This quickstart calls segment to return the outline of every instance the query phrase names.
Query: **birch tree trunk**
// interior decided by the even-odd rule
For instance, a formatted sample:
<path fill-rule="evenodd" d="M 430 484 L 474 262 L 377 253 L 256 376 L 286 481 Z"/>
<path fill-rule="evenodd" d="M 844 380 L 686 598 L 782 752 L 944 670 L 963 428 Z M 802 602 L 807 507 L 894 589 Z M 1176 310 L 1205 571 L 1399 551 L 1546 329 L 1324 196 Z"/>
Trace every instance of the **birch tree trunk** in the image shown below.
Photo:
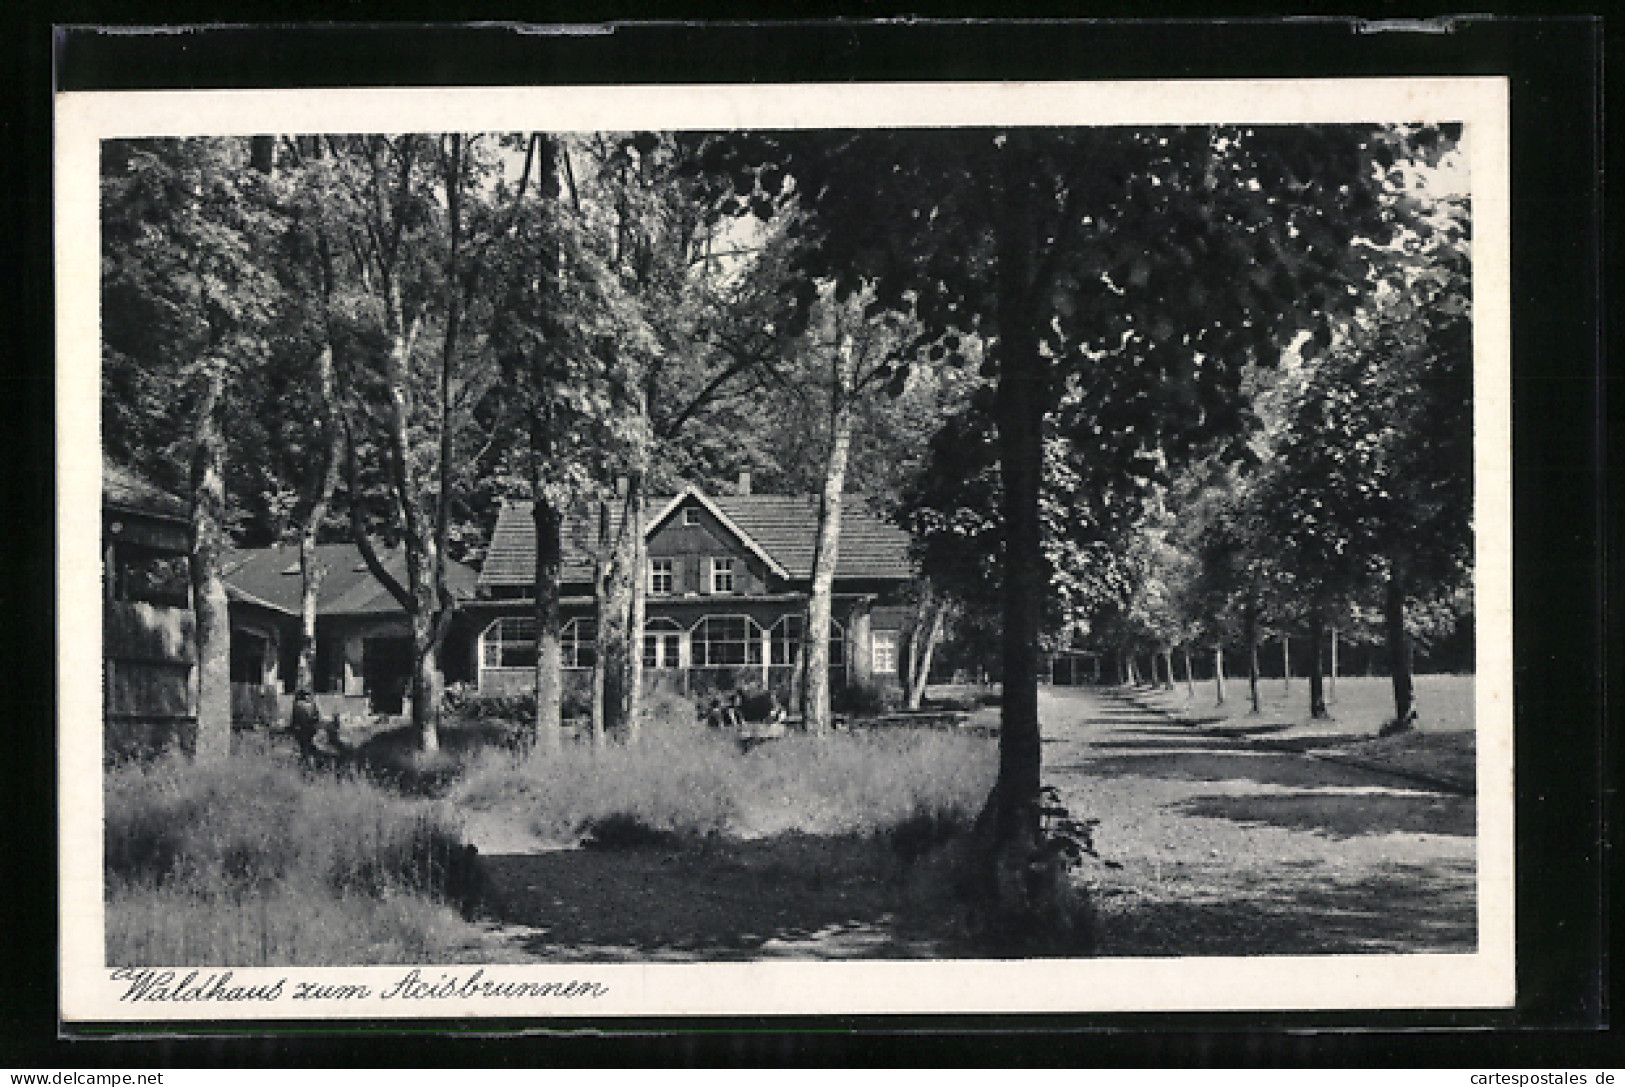
<path fill-rule="evenodd" d="M 229 756 L 231 743 L 230 644 L 228 599 L 218 570 L 224 544 L 224 441 L 219 417 L 224 404 L 225 362 L 213 358 L 204 363 L 204 387 L 196 417 L 191 475 L 193 498 L 191 551 L 189 556 L 197 649 L 197 729 L 193 752 L 197 762 L 216 762 Z"/>
<path fill-rule="evenodd" d="M 559 579 L 561 560 L 560 515 L 533 477 L 533 518 L 537 542 L 534 572 L 534 615 L 536 631 L 535 695 L 534 738 L 537 749 L 552 753 L 561 751 L 562 701 L 561 623 L 559 600 Z"/>
<path fill-rule="evenodd" d="M 316 629 L 319 594 L 326 572 L 317 561 L 317 534 L 327 514 L 337 483 L 342 455 L 342 430 L 338 418 L 333 350 L 331 344 L 326 344 L 318 355 L 317 368 L 327 439 L 323 470 L 302 526 L 300 542 L 301 592 L 301 624 L 296 679 L 297 689 L 314 692 L 316 687 Z"/>
<path fill-rule="evenodd" d="M 802 714 L 806 729 L 813 733 L 826 732 L 831 724 L 829 676 L 829 636 L 832 617 L 832 591 L 838 556 L 843 494 L 851 437 L 852 417 L 849 393 L 855 361 L 851 335 L 842 335 L 833 363 L 830 446 L 826 460 L 813 559 L 811 592 L 808 603 L 804 635 L 807 665 L 802 688 Z"/>
<path fill-rule="evenodd" d="M 603 746 L 607 722 L 606 718 L 607 702 L 609 693 L 607 680 L 609 668 L 605 652 L 605 630 L 610 610 L 611 550 L 613 543 L 610 525 L 610 513 L 607 501 L 601 500 L 599 504 L 599 524 L 597 558 L 594 579 L 594 591 L 597 634 L 592 677 L 591 718 L 591 740 L 593 748 L 597 749 Z"/>
<path fill-rule="evenodd" d="M 1189 699 L 1194 702 L 1196 695 L 1194 676 L 1188 643 L 1182 643 L 1181 652 L 1185 669 L 1188 694 Z"/>
<path fill-rule="evenodd" d="M 946 607 L 944 602 L 928 589 L 925 603 L 926 613 L 916 627 L 910 640 L 909 651 L 910 670 L 906 706 L 913 711 L 920 708 L 928 681 L 934 651 L 941 637 Z"/>
<path fill-rule="evenodd" d="M 1328 701 L 1336 702 L 1336 684 L 1338 673 L 1338 629 L 1334 624 L 1330 632 L 1330 659 L 1329 690 Z"/>
<path fill-rule="evenodd" d="M 1225 705 L 1225 676 L 1223 652 L 1222 644 L 1216 644 L 1214 648 L 1214 663 L 1216 698 L 1216 705 Z"/>
<path fill-rule="evenodd" d="M 623 717 L 627 741 L 634 744 L 639 741 L 643 676 L 643 641 L 646 615 L 647 573 L 646 543 L 643 528 L 644 506 L 644 474 L 640 468 L 630 475 L 624 515 L 630 547 L 628 578 L 630 591 L 629 614 L 627 626 L 626 685 L 623 701 Z"/>

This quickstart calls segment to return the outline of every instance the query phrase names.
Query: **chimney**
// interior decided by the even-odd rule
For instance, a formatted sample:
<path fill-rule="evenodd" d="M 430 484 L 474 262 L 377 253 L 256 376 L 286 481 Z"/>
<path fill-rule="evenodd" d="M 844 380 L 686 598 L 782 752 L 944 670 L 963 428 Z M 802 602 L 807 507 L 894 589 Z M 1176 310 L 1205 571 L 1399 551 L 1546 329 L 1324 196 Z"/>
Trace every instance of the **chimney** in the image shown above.
<path fill-rule="evenodd" d="M 739 495 L 751 495 L 752 475 L 751 471 L 748 469 L 741 469 L 738 473 L 737 486 L 736 490 Z"/>

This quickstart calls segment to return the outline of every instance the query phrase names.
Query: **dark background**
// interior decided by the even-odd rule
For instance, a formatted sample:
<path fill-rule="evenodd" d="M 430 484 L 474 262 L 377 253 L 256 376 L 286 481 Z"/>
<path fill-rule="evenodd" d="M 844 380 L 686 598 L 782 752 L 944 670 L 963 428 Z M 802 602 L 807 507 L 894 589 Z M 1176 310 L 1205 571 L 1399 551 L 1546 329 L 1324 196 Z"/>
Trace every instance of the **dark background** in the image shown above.
<path fill-rule="evenodd" d="M 865 21 L 894 11 L 801 6 L 799 22 L 608 25 L 634 13 L 634 4 L 550 5 L 525 13 L 536 22 L 597 23 L 598 32 L 544 36 L 509 26 L 361 25 L 400 11 L 378 3 L 23 3 L 0 18 L 6 65 L 0 113 L 0 194 L 8 253 L 0 265 L 0 312 L 9 316 L 0 381 L 7 457 L 0 478 L 8 529 L 0 606 L 5 688 L 4 926 L 0 934 L 0 1065 L 16 1068 L 217 1064 L 366 1065 L 616 1064 L 1389 1065 L 1491 1068 L 1535 1065 L 1588 1071 L 1625 1064 L 1608 1020 L 1604 807 L 1617 816 L 1618 750 L 1604 745 L 1603 692 L 1620 689 L 1622 630 L 1603 603 L 1620 570 L 1619 485 L 1604 440 L 1621 404 L 1602 379 L 1601 22 L 1580 16 L 1457 20 L 1444 32 L 1362 32 L 1344 20 L 981 23 Z M 93 1031 L 59 1039 L 55 1005 L 54 585 L 50 90 L 474 84 L 1281 77 L 1507 74 L 1513 94 L 1513 300 L 1519 1005 L 1513 1013 L 1374 1013 L 601 1022 L 596 1032 L 501 1040 L 481 1037 L 504 1024 L 267 1024 L 252 1038 L 241 1029 L 128 1042 Z M 95 31 L 108 19 L 134 24 L 216 23 L 214 28 L 177 33 Z M 466 20 L 512 18 L 489 4 L 451 3 L 434 14 Z M 966 5 L 940 4 L 912 12 L 957 20 L 973 13 Z M 704 11 L 711 20 L 755 17 L 738 3 Z M 1050 15 L 1029 5 L 1005 5 L 1001 15 Z M 349 25 L 289 24 L 298 19 L 350 20 Z M 219 25 L 278 20 L 280 28 Z"/>

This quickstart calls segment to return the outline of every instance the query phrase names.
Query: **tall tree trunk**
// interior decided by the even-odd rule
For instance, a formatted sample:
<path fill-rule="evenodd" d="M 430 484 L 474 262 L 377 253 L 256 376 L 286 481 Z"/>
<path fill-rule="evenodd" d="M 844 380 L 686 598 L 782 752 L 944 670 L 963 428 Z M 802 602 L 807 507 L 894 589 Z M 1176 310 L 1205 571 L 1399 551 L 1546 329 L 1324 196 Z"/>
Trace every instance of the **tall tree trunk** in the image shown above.
<path fill-rule="evenodd" d="M 1330 631 L 1330 663 L 1329 686 L 1329 701 L 1336 702 L 1336 684 L 1338 673 L 1338 629 L 1334 624 Z"/>
<path fill-rule="evenodd" d="M 1384 618 L 1395 707 L 1394 728 L 1407 728 L 1414 724 L 1415 716 L 1411 647 L 1404 623 L 1405 587 L 1402 574 L 1396 563 L 1390 571 L 1385 590 L 1384 605 Z"/>
<path fill-rule="evenodd" d="M 600 500 L 598 542 L 594 579 L 596 638 L 592 679 L 591 722 L 591 740 L 595 750 L 603 745 L 608 723 L 607 712 L 611 697 L 609 682 L 611 666 L 606 649 L 609 640 L 606 629 L 611 621 L 612 538 L 608 500 Z"/>
<path fill-rule="evenodd" d="M 561 750 L 562 696 L 561 623 L 559 578 L 561 565 L 560 514 L 539 485 L 539 479 L 533 478 L 533 518 L 537 541 L 534 574 L 534 615 L 536 631 L 535 697 L 534 738 L 536 748 L 552 753 Z"/>
<path fill-rule="evenodd" d="M 1252 706 L 1251 712 L 1255 714 L 1261 713 L 1261 704 L 1259 688 L 1258 633 L 1258 616 L 1256 607 L 1249 604 L 1245 612 L 1244 624 L 1249 656 L 1249 694 Z"/>
<path fill-rule="evenodd" d="M 604 522 L 612 531 L 602 565 L 601 596 L 598 602 L 598 663 L 603 675 L 602 721 L 605 734 L 630 740 L 630 711 L 637 703 L 632 687 L 635 657 L 639 676 L 641 672 L 641 647 L 634 644 L 633 624 L 636 593 L 640 580 L 635 565 L 642 550 L 637 539 L 639 530 L 633 519 L 636 485 L 630 476 L 624 476 L 617 483 L 617 501 L 620 511 L 618 524 L 605 507 Z"/>
<path fill-rule="evenodd" d="M 923 601 L 924 614 L 919 617 L 911 634 L 908 647 L 909 683 L 906 702 L 907 708 L 916 710 L 920 708 L 927 685 L 935 648 L 940 640 L 945 619 L 946 603 L 927 587 Z"/>
<path fill-rule="evenodd" d="M 826 460 L 813 559 L 811 590 L 808 602 L 805 635 L 807 664 L 802 693 L 803 722 L 809 732 L 820 733 L 830 728 L 829 645 L 834 577 L 838 558 L 843 496 L 851 438 L 852 416 L 849 398 L 854 351 L 850 335 L 842 335 L 833 364 L 830 444 Z"/>
<path fill-rule="evenodd" d="M 623 708 L 623 717 L 627 741 L 634 744 L 638 742 L 641 716 L 643 673 L 643 643 L 646 613 L 648 566 L 643 528 L 644 512 L 644 473 L 640 467 L 630 474 L 624 512 L 625 523 L 630 527 L 627 534 L 630 546 L 629 579 L 630 593 L 626 660 L 627 676 Z"/>
<path fill-rule="evenodd" d="M 1283 666 L 1284 691 L 1290 692 L 1291 670 L 1290 645 L 1290 636 L 1283 631 L 1281 635 L 1281 643 Z"/>
<path fill-rule="evenodd" d="M 1214 670 L 1216 693 L 1216 705 L 1225 705 L 1225 676 L 1223 652 L 1222 644 L 1216 644 L 1214 648 Z"/>
<path fill-rule="evenodd" d="M 1175 688 L 1173 662 L 1173 652 L 1172 647 L 1165 647 L 1162 651 L 1165 679 L 1165 689 L 1171 691 Z"/>
<path fill-rule="evenodd" d="M 326 572 L 317 561 L 317 534 L 326 517 L 337 483 L 343 451 L 343 436 L 338 415 L 332 344 L 326 344 L 317 357 L 317 369 L 327 441 L 322 472 L 303 521 L 300 538 L 301 594 L 301 623 L 296 679 L 297 689 L 314 692 L 316 688 L 316 627 L 320 588 Z"/>
<path fill-rule="evenodd" d="M 1323 671 L 1320 653 L 1320 645 L 1323 639 L 1325 624 L 1323 611 L 1318 607 L 1311 610 L 1309 637 L 1311 646 L 1309 683 L 1310 693 L 1310 718 L 1321 719 L 1329 716 L 1324 695 L 1323 682 Z"/>
<path fill-rule="evenodd" d="M 1185 672 L 1189 699 L 1193 702 L 1196 697 L 1195 681 L 1188 643 L 1182 643 L 1181 650 Z"/>
<path fill-rule="evenodd" d="M 1038 716 L 1039 637 L 1047 588 L 1039 509 L 1047 374 L 1036 341 L 1008 287 L 1001 253 L 1001 304 L 1000 376 L 995 399 L 1002 486 L 1002 517 L 1004 530 L 1002 695 L 999 769 L 996 787 L 996 837 L 1000 842 L 1036 841 L 1039 827 L 1038 795 L 1041 783 L 1041 737 Z"/>
<path fill-rule="evenodd" d="M 225 361 L 213 359 L 205 361 L 204 386 L 195 423 L 191 478 L 193 496 L 192 537 L 189 565 L 193 589 L 198 668 L 197 731 L 193 754 L 198 762 L 213 762 L 229 757 L 231 744 L 230 629 L 228 600 L 218 567 L 225 544 L 223 525 L 225 506 L 224 473 L 224 442 L 220 418 L 224 401 Z"/>

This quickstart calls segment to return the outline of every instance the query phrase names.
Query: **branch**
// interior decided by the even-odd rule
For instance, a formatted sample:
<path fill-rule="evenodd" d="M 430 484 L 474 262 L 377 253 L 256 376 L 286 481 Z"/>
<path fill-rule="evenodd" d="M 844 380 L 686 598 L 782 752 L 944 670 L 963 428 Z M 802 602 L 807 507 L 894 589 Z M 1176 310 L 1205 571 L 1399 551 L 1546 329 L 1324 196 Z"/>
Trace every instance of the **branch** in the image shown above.
<path fill-rule="evenodd" d="M 340 411 L 345 441 L 352 538 L 371 574 L 410 615 L 416 606 L 413 598 L 381 562 L 365 529 L 360 500 L 359 470 L 349 410 L 341 405 Z"/>

